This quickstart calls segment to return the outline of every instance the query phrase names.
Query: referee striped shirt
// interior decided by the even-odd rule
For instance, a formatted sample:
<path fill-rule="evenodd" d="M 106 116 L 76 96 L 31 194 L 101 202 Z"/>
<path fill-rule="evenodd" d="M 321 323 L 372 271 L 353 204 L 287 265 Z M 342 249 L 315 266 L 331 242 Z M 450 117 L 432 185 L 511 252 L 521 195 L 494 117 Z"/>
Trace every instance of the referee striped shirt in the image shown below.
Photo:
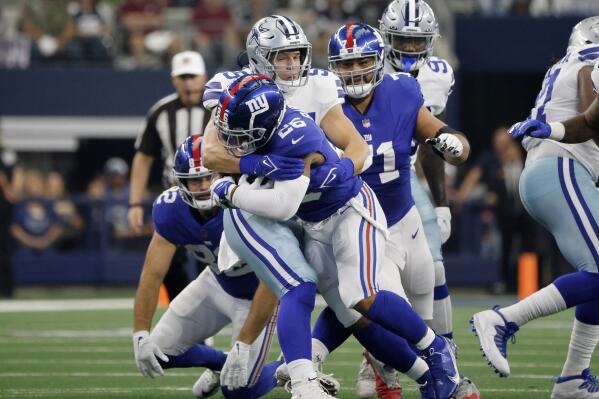
<path fill-rule="evenodd" d="M 166 187 L 173 185 L 172 170 L 174 159 L 174 155 L 179 145 L 189 136 L 195 134 L 202 134 L 209 119 L 210 115 L 200 102 L 197 106 L 187 107 L 182 103 L 176 92 L 159 100 L 150 110 L 146 118 L 146 123 L 143 130 L 136 140 L 135 149 L 146 155 L 161 159 L 163 163 L 163 182 Z"/>

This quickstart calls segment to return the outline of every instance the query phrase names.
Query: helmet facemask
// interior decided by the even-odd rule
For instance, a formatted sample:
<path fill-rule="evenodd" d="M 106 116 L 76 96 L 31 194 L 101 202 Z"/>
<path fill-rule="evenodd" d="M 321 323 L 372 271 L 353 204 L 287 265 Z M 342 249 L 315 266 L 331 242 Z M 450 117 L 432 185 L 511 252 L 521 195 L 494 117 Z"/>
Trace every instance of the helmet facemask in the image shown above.
<path fill-rule="evenodd" d="M 433 47 L 437 34 L 433 33 L 409 32 L 400 32 L 384 30 L 383 34 L 385 42 L 387 56 L 389 61 L 395 69 L 408 73 L 420 69 L 433 53 Z"/>
<path fill-rule="evenodd" d="M 341 81 L 346 95 L 352 98 L 359 99 L 367 97 L 382 80 L 383 72 L 383 64 L 376 53 L 372 54 L 361 54 L 353 57 L 335 56 L 329 58 L 329 68 L 334 71 Z M 357 63 L 360 68 L 355 68 Z"/>
<path fill-rule="evenodd" d="M 203 167 L 190 169 L 189 173 L 179 173 L 174 170 L 173 172 L 180 194 L 182 200 L 190 206 L 199 210 L 210 210 L 216 206 L 215 202 L 211 199 L 210 184 L 213 176 L 213 172 Z M 189 188 L 191 181 L 197 186 L 203 183 L 206 188 L 207 189 L 193 190 Z"/>

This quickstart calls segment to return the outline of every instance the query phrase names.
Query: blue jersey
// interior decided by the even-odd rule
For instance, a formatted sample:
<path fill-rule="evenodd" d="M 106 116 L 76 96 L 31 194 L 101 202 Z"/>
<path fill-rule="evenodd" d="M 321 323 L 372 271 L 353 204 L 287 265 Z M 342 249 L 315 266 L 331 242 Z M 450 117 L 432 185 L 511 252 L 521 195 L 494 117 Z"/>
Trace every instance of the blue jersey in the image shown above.
<path fill-rule="evenodd" d="M 259 149 L 257 153 L 266 154 L 273 153 L 281 156 L 302 158 L 314 152 L 322 154 L 325 159 L 324 164 L 312 168 L 312 175 L 316 174 L 320 168 L 331 169 L 339 161 L 339 157 L 321 129 L 316 124 L 308 114 L 291 107 L 286 107 L 285 114 L 279 127 L 274 133 L 268 144 Z M 312 222 L 321 221 L 334 213 L 343 206 L 360 191 L 363 183 L 359 177 L 352 177 L 343 183 L 332 186 L 327 186 L 327 180 L 317 182 L 311 181 L 304 199 L 296 215 L 305 221 Z"/>
<path fill-rule="evenodd" d="M 418 82 L 408 74 L 398 73 L 384 76 L 383 80 L 375 89 L 372 102 L 363 115 L 347 101 L 343 106 L 344 112 L 371 148 L 373 155 L 373 164 L 360 175 L 364 180 L 374 191 L 384 211 L 390 227 L 399 221 L 414 204 L 411 193 L 410 176 L 410 157 L 412 153 L 412 140 L 415 130 L 418 113 L 424 102 Z"/>
<path fill-rule="evenodd" d="M 215 275 L 223 289 L 232 296 L 251 300 L 259 282 L 248 266 L 244 264 L 238 268 L 221 273 L 218 268 L 217 259 L 220 241 L 223 231 L 223 210 L 219 208 L 218 213 L 208 220 L 202 221 L 197 211 L 183 201 L 180 196 L 178 188 L 174 187 L 163 192 L 155 201 L 153 205 L 152 216 L 156 232 L 173 244 L 179 246 L 185 246 L 194 256 L 200 262 L 207 265 Z"/>

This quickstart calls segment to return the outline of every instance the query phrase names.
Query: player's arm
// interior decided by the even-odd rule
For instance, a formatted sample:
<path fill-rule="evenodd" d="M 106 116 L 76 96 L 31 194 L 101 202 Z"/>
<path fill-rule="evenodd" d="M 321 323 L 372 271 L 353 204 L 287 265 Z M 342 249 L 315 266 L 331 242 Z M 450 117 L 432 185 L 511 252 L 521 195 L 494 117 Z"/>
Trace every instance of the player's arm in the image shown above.
<path fill-rule="evenodd" d="M 154 157 L 146 154 L 140 151 L 137 151 L 134 156 L 132 164 L 130 179 L 130 189 L 129 202 L 128 221 L 133 230 L 137 233 L 141 233 L 141 228 L 143 224 L 143 205 L 142 203 L 144 195 L 148 182 L 151 167 L 154 161 Z"/>
<path fill-rule="evenodd" d="M 304 174 L 297 179 L 284 181 L 275 181 L 272 188 L 258 188 L 254 185 L 248 184 L 235 184 L 231 178 L 223 178 L 213 182 L 211 189 L 213 198 L 223 206 L 239 208 L 256 215 L 278 220 L 288 220 L 296 214 L 307 191 L 310 180 L 311 164 L 318 162 L 323 162 L 324 158 L 319 153 L 313 153 L 304 158 Z"/>
<path fill-rule="evenodd" d="M 145 376 L 163 375 L 163 370 L 157 360 L 159 358 L 164 361 L 168 361 L 168 359 L 151 339 L 149 335 L 152 319 L 156 309 L 160 286 L 170 266 L 171 261 L 177 247 L 155 231 L 147 251 L 134 302 L 134 316 L 133 341 L 135 357 L 138 369 Z"/>
<path fill-rule="evenodd" d="M 278 303 L 278 299 L 274 293 L 261 281 L 252 300 L 251 308 L 235 343 L 228 353 L 226 361 L 222 368 L 220 377 L 221 381 L 221 385 L 229 387 L 231 389 L 235 389 L 246 385 L 248 380 L 249 366 L 249 361 L 251 345 L 258 337 L 271 319 Z"/>
<path fill-rule="evenodd" d="M 418 148 L 418 158 L 424 176 L 429 186 L 435 207 L 446 207 L 448 206 L 445 187 L 445 167 L 444 160 L 435 154 L 431 146 L 425 145 L 420 145 Z M 445 113 L 444 112 L 436 116 L 439 120 L 444 121 Z"/>
<path fill-rule="evenodd" d="M 337 168 L 344 174 L 344 178 L 338 180 L 344 180 L 365 170 L 369 167 L 372 161 L 367 144 L 351 122 L 343 112 L 341 104 L 335 104 L 321 119 L 320 126 L 332 143 L 343 151 L 343 158 L 339 164 L 342 168 Z"/>
<path fill-rule="evenodd" d="M 255 154 L 251 154 L 241 157 L 236 157 L 230 154 L 219 141 L 217 135 L 217 131 L 214 122 L 215 109 L 213 109 L 211 117 L 205 129 L 202 144 L 202 160 L 205 167 L 209 169 L 223 173 L 239 173 L 258 176 L 267 176 L 274 179 L 281 180 L 295 179 L 303 173 L 303 163 L 300 159 L 283 157 L 275 155 L 263 156 Z"/>
<path fill-rule="evenodd" d="M 452 164 L 457 165 L 461 164 L 467 160 L 469 155 L 470 149 L 469 143 L 465 136 L 460 132 L 456 131 L 434 116 L 426 107 L 422 106 L 419 111 L 417 118 L 416 129 L 416 135 L 423 141 L 431 145 L 436 153 L 441 156 L 444 160 Z"/>

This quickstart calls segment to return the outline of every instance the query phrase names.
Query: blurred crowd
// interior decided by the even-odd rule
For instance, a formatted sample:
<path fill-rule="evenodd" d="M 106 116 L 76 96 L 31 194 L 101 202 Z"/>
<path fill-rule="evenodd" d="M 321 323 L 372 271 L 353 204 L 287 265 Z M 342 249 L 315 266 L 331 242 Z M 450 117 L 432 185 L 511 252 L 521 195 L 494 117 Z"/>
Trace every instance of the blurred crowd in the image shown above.
<path fill-rule="evenodd" d="M 314 47 L 314 65 L 326 66 L 326 46 L 331 33 L 342 23 L 359 20 L 378 26 L 377 21 L 388 1 L 384 0 L 117 0 L 4 0 L 0 5 L 0 66 L 17 67 L 63 64 L 82 66 L 112 66 L 125 69 L 164 67 L 175 53 L 187 49 L 197 50 L 205 56 L 209 72 L 234 67 L 237 56 L 242 49 L 251 26 L 260 17 L 275 13 L 291 16 L 301 24 Z M 430 0 L 441 21 L 442 34 L 448 42 L 440 46 L 451 46 L 453 14 L 467 12 L 493 16 L 516 15 L 550 16 L 599 14 L 599 2 L 592 0 Z"/>

